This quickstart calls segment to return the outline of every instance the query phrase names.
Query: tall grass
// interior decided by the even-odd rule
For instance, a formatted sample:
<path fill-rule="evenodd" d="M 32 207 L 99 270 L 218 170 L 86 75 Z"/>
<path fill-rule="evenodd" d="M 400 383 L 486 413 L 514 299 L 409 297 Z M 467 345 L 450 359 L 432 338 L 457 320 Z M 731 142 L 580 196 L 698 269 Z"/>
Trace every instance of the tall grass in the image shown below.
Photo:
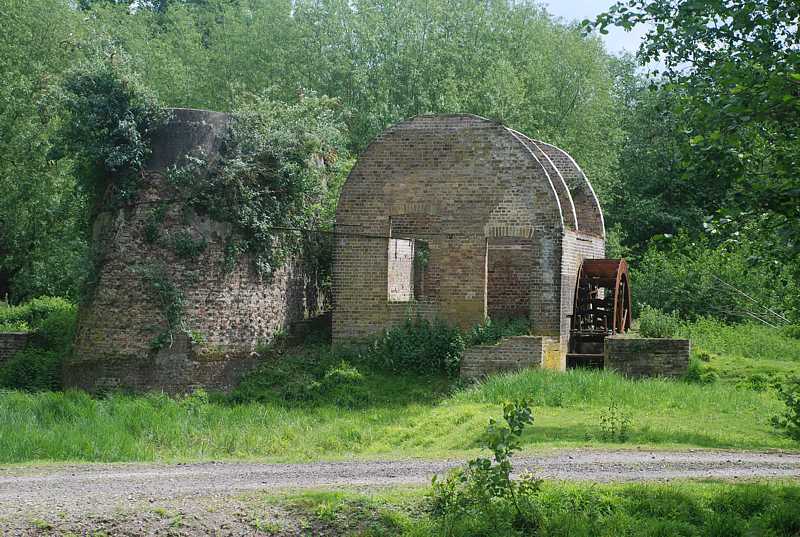
<path fill-rule="evenodd" d="M 789 337 L 779 330 L 767 326 L 750 323 L 732 325 L 710 318 L 701 318 L 694 322 L 685 324 L 681 331 L 683 336 L 691 339 L 694 346 L 700 349 L 714 353 L 757 360 L 774 360 L 800 362 L 800 339 Z"/>
<path fill-rule="evenodd" d="M 477 450 L 488 418 L 497 414 L 498 404 L 508 399 L 527 398 L 533 401 L 536 421 L 524 438 L 526 448 L 557 446 L 606 446 L 601 438 L 600 415 L 613 402 L 632 417 L 629 445 L 732 448 L 796 448 L 792 441 L 775 433 L 767 420 L 780 410 L 780 404 L 771 394 L 737 389 L 729 385 L 698 386 L 676 381 L 658 380 L 631 381 L 609 372 L 575 371 L 564 373 L 534 370 L 517 374 L 497 376 L 480 385 L 446 396 L 423 398 L 406 396 L 410 389 L 435 392 L 439 381 L 413 377 L 387 391 L 388 376 L 383 382 L 368 382 L 368 403 L 353 409 L 329 404 L 258 402 L 233 404 L 200 395 L 174 399 L 161 395 L 129 396 L 116 394 L 97 400 L 81 392 L 45 393 L 0 392 L 0 463 L 52 460 L 115 461 L 191 460 L 215 458 L 252 458 L 285 461 L 363 457 L 454 457 Z"/>

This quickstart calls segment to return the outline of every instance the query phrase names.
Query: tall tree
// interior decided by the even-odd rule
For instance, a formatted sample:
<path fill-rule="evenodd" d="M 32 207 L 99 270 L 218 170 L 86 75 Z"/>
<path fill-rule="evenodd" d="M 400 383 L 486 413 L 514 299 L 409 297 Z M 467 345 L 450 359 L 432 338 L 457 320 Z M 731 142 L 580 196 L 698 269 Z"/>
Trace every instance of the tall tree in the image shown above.
<path fill-rule="evenodd" d="M 748 222 L 759 222 L 764 232 L 762 238 L 772 250 L 795 256 L 800 254 L 800 142 L 800 5 L 794 0 L 625 0 L 614 5 L 594 22 L 585 21 L 587 27 L 606 31 L 607 25 L 618 25 L 628 29 L 637 24 L 650 24 L 640 51 L 641 62 L 662 62 L 665 84 L 660 91 L 674 94 L 673 112 L 684 131 L 678 145 L 680 172 L 687 184 L 695 188 L 697 184 L 710 191 L 730 190 L 730 202 L 710 225 L 733 232 Z"/>

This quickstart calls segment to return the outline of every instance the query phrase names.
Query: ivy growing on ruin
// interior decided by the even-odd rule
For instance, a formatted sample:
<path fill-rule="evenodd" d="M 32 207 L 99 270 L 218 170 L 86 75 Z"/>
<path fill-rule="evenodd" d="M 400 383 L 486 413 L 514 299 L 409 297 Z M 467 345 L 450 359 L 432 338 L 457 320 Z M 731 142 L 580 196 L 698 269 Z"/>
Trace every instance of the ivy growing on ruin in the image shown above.
<path fill-rule="evenodd" d="M 160 105 L 155 94 L 145 86 L 129 65 L 130 60 L 122 50 L 112 46 L 104 46 L 97 51 L 93 60 L 84 63 L 66 73 L 54 96 L 66 115 L 58 126 L 52 158 L 57 158 L 69 155 L 75 166 L 78 186 L 89 198 L 92 217 L 102 210 L 116 207 L 134 200 L 143 180 L 141 169 L 151 152 L 150 135 L 170 118 L 169 111 Z"/>
<path fill-rule="evenodd" d="M 206 214 L 215 220 L 232 224 L 235 234 L 226 243 L 226 264 L 230 269 L 243 254 L 249 255 L 258 274 L 268 278 L 291 257 L 307 254 L 311 263 L 319 256 L 322 264 L 329 257 L 320 244 L 329 242 L 311 238 L 306 230 L 331 229 L 333 213 L 329 206 L 352 163 L 346 152 L 342 118 L 336 100 L 309 94 L 299 96 L 296 102 L 287 104 L 262 96 L 252 98 L 233 114 L 228 137 L 224 144 L 220 161 L 209 165 L 201 156 L 193 155 L 169 174 L 170 183 L 183 192 L 185 202 L 199 214 Z"/>

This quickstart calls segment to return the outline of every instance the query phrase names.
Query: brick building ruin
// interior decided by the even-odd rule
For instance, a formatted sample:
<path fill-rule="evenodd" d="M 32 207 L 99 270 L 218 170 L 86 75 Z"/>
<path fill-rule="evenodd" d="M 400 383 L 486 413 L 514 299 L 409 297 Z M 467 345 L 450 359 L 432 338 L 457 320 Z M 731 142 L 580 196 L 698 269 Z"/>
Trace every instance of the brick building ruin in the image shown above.
<path fill-rule="evenodd" d="M 248 255 L 241 256 L 232 267 L 226 265 L 226 241 L 231 237 L 231 225 L 191 211 L 180 199 L 180 193 L 165 180 L 170 170 L 190 154 L 203 154 L 210 164 L 217 159 L 231 119 L 226 114 L 200 110 L 174 109 L 171 120 L 156 133 L 151 142 L 152 154 L 144 168 L 142 185 L 135 200 L 125 206 L 101 211 L 94 222 L 92 244 L 97 257 L 95 290 L 91 299 L 80 305 L 74 354 L 65 364 L 65 386 L 94 391 L 117 388 L 135 390 L 162 390 L 170 393 L 187 391 L 195 387 L 229 390 L 243 373 L 255 365 L 257 358 L 253 352 L 258 342 L 268 342 L 276 332 L 285 331 L 292 322 L 303 319 L 306 303 L 306 283 L 298 264 L 290 263 L 276 271 L 268 281 L 256 275 Z M 187 242 L 203 241 L 202 254 L 186 258 L 162 243 L 178 238 Z M 164 307 L 181 307 L 180 327 L 173 326 L 169 339 L 156 349 L 153 342 L 168 328 L 170 321 Z M 160 239 L 148 238 L 148 227 L 158 213 Z M 193 180 L 205 180 L 200 173 Z"/>
<path fill-rule="evenodd" d="M 528 318 L 532 335 L 506 341 L 502 358 L 475 355 L 484 371 L 490 361 L 500 368 L 534 365 L 564 369 L 577 271 L 583 259 L 604 257 L 603 215 L 591 186 L 573 159 L 566 152 L 475 115 L 419 116 L 388 129 L 364 151 L 342 189 L 333 237 L 333 342 L 365 339 L 411 316 L 435 317 L 469 328 L 487 317 Z M 289 262 L 266 280 L 256 274 L 246 253 L 231 267 L 226 265 L 226 246 L 232 226 L 186 208 L 168 177 L 188 154 L 202 153 L 209 165 L 219 158 L 231 119 L 225 114 L 200 110 L 174 109 L 171 120 L 152 137 L 152 155 L 144 168 L 142 185 L 131 203 L 101 211 L 94 220 L 92 244 L 96 255 L 95 289 L 90 300 L 80 305 L 74 354 L 65 363 L 65 386 L 97 391 L 106 389 L 161 390 L 174 394 L 198 387 L 228 390 L 258 361 L 254 349 L 319 310 L 300 260 Z M 203 241 L 203 254 L 187 258 L 163 244 L 176 237 Z M 164 302 L 179 296 L 180 327 L 171 326 Z M 147 237 L 157 209 L 161 239 Z M 154 339 L 171 327 L 168 344 L 153 346 Z M 204 181 L 202 171 L 192 181 Z"/>
<path fill-rule="evenodd" d="M 521 346 L 539 353 L 530 364 L 564 370 L 577 272 L 583 258 L 604 258 L 605 236 L 602 212 L 589 181 L 573 159 L 563 149 L 535 140 L 495 122 L 471 115 L 419 116 L 389 128 L 364 151 L 342 189 L 335 221 L 333 342 L 366 338 L 411 316 L 437 317 L 467 328 L 484 321 L 485 317 L 528 318 L 532 335 Z"/>

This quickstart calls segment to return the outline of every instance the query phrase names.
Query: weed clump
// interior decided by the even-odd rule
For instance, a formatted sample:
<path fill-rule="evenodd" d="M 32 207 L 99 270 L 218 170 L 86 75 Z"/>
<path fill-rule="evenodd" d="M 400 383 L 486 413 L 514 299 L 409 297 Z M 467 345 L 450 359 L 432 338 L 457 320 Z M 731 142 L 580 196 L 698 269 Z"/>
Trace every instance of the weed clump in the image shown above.
<path fill-rule="evenodd" d="M 712 367 L 708 365 L 701 359 L 693 357 L 690 359 L 688 367 L 683 379 L 692 383 L 704 385 L 707 384 L 711 384 L 717 381 L 719 377 L 716 371 Z"/>
<path fill-rule="evenodd" d="M 612 402 L 609 407 L 601 412 L 600 417 L 601 438 L 606 441 L 619 442 L 624 443 L 629 439 L 632 420 L 630 414 L 621 409 L 615 402 Z"/>
<path fill-rule="evenodd" d="M 55 297 L 40 297 L 18 306 L 0 307 L 0 331 L 23 331 L 31 333 L 26 348 L 14 354 L 10 359 L 0 366 L 0 388 L 34 391 L 61 390 L 61 369 L 64 357 L 71 352 L 73 340 L 75 335 L 76 309 L 74 305 L 63 299 Z"/>
<path fill-rule="evenodd" d="M 541 481 L 530 474 L 526 474 L 516 481 L 511 478 L 512 469 L 511 458 L 514 452 L 520 450 L 520 439 L 525 427 L 533 422 L 533 414 L 527 401 L 507 402 L 503 407 L 504 425 L 491 418 L 483 439 L 485 447 L 493 453 L 493 459 L 481 457 L 469 461 L 465 467 L 454 469 L 442 482 L 433 477 L 429 511 L 443 526 L 445 536 L 452 534 L 453 529 L 465 523 L 474 524 L 487 524 L 487 529 L 501 525 L 509 529 L 519 529 L 535 532 L 539 524 L 535 501 L 535 497 L 541 486 Z"/>
<path fill-rule="evenodd" d="M 800 443 L 800 376 L 793 376 L 780 383 L 776 383 L 775 386 L 779 399 L 787 406 L 781 415 L 772 417 L 772 424 L 777 428 L 784 431 L 788 436 Z"/>
<path fill-rule="evenodd" d="M 679 331 L 682 324 L 677 312 L 667 313 L 647 305 L 642 308 L 639 318 L 639 331 L 642 336 L 648 338 L 673 338 Z"/>
<path fill-rule="evenodd" d="M 395 372 L 411 372 L 419 374 L 444 374 L 450 376 L 458 375 L 461 355 L 465 347 L 464 337 L 459 329 L 440 321 L 429 321 L 425 319 L 407 319 L 404 323 L 386 331 L 372 343 L 367 353 L 367 359 L 377 366 Z"/>

